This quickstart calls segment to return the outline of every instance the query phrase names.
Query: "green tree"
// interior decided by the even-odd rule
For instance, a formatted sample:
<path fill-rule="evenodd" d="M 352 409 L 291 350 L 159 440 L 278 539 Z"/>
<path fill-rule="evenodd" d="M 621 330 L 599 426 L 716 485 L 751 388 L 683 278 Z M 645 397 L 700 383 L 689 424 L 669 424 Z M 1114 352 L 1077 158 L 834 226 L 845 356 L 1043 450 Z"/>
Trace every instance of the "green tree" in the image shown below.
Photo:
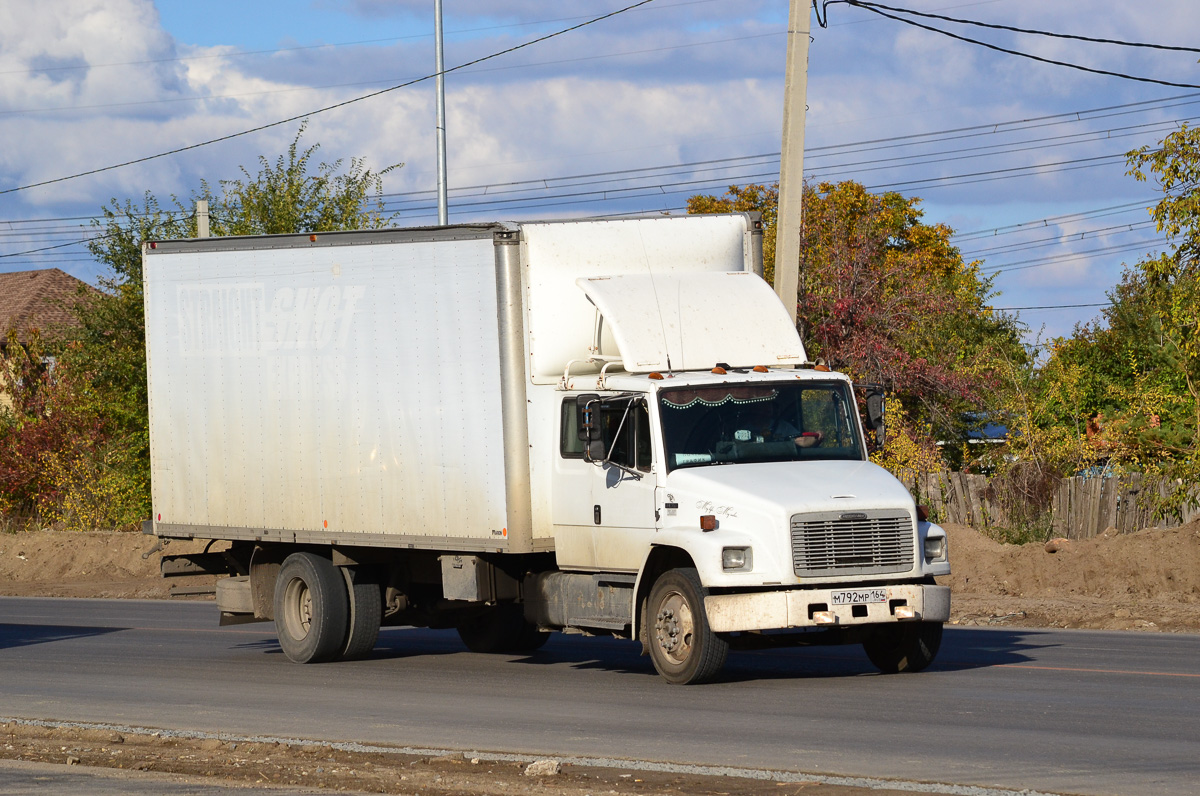
<path fill-rule="evenodd" d="M 208 200 L 212 235 L 276 234 L 385 227 L 393 220 L 385 214 L 382 198 L 382 177 L 400 165 L 373 172 L 357 157 L 343 170 L 343 160 L 313 164 L 319 145 L 300 148 L 303 124 L 285 153 L 272 162 L 261 156 L 256 175 L 242 167 L 240 178 L 220 181 L 217 193 L 204 181 L 186 205 L 173 196 L 168 210 L 148 191 L 139 203 L 114 200 L 104 208 L 89 250 L 109 271 L 100 280 L 100 295 L 80 294 L 72 309 L 80 325 L 55 347 L 63 380 L 48 400 L 56 402 L 34 419 L 46 427 L 44 448 L 71 446 L 71 436 L 49 433 L 48 428 L 71 417 L 96 420 L 95 434 L 78 438 L 72 451 L 40 451 L 31 460 L 42 467 L 20 496 L 7 495 L 9 508 L 37 509 L 45 521 L 62 520 L 75 527 L 91 527 L 98 524 L 130 525 L 150 515 L 149 446 L 141 242 L 194 237 L 197 229 L 192 209 L 196 200 Z M 71 493 L 73 483 L 100 482 L 93 492 L 102 496 L 97 505 Z M 58 507 L 94 505 L 88 517 L 84 508 L 56 516 L 46 500 L 30 499 L 34 493 L 55 497 Z"/>
<path fill-rule="evenodd" d="M 1167 136 L 1157 148 L 1144 147 L 1129 153 L 1129 174 L 1139 181 L 1146 181 L 1150 172 L 1164 197 L 1150 210 L 1158 231 L 1165 234 L 1172 247 L 1171 252 L 1138 263 L 1125 279 L 1129 292 L 1141 301 L 1158 328 L 1157 342 L 1162 354 L 1182 377 L 1191 403 L 1192 457 L 1200 441 L 1200 130 L 1184 123 L 1181 129 Z"/>
<path fill-rule="evenodd" d="M 1185 124 L 1155 147 L 1144 147 L 1127 153 L 1128 174 L 1141 182 L 1155 182 L 1163 197 L 1149 210 L 1159 232 L 1166 235 L 1171 250 L 1126 267 L 1099 319 L 1076 327 L 1072 336 L 1051 341 L 1034 381 L 1036 417 L 1030 438 L 1055 439 L 1066 470 L 1072 460 L 1080 468 L 1093 461 L 1149 476 L 1151 488 L 1141 490 L 1160 516 L 1178 512 L 1184 502 L 1194 500 L 1193 488 L 1200 476 L 1200 258 L 1200 131 Z"/>

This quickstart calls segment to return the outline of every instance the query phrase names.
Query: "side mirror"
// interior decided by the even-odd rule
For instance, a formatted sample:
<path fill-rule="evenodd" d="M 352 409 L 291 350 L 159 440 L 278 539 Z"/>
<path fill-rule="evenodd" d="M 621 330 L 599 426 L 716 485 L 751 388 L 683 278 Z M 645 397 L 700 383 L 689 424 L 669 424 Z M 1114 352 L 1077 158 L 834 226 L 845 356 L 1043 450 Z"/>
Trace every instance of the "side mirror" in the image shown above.
<path fill-rule="evenodd" d="M 885 396 L 881 390 L 873 390 L 866 395 L 866 406 L 869 423 L 875 431 L 877 444 L 883 448 L 885 437 Z"/>
<path fill-rule="evenodd" d="M 597 394 L 580 394 L 576 399 L 576 421 L 577 433 L 579 441 L 586 443 L 584 451 L 585 459 L 592 461 L 602 460 L 607 456 L 602 436 L 602 429 L 599 416 L 601 404 L 601 397 Z"/>

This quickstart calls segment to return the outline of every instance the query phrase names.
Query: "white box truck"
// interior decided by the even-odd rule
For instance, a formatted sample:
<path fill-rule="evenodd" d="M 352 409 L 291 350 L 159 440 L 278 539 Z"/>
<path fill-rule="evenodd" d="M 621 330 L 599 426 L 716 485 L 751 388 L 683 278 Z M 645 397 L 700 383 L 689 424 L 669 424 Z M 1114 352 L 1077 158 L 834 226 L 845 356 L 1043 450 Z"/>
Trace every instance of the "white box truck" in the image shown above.
<path fill-rule="evenodd" d="M 533 651 L 555 630 L 639 640 L 660 674 L 671 683 L 703 682 L 717 676 L 730 647 L 859 642 L 882 671 L 916 671 L 933 661 L 949 611 L 949 590 L 933 578 L 949 572 L 945 532 L 922 515 L 902 483 L 868 460 L 863 424 L 849 378 L 811 363 L 785 309 L 761 277 L 761 225 L 739 214 L 461 226 L 147 242 L 143 248 L 154 515 L 144 530 L 164 539 L 218 539 L 219 552 L 163 556 L 163 575 L 215 574 L 222 623 L 273 620 L 286 657 L 304 663 L 365 656 L 373 647 L 381 624 L 455 628 L 472 651 Z M 872 422 L 882 422 L 879 396 L 871 396 Z"/>

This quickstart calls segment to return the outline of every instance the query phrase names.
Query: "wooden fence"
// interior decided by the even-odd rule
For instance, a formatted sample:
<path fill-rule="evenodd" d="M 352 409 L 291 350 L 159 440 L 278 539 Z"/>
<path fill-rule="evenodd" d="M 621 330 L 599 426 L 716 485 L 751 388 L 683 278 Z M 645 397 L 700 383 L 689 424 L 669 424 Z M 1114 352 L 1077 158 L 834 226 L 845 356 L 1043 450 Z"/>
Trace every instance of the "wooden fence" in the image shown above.
<path fill-rule="evenodd" d="M 1142 491 L 1142 476 L 1135 474 L 1122 476 L 1082 476 L 1060 479 L 1049 505 L 1052 536 L 1080 539 L 1094 537 L 1113 527 L 1120 533 L 1130 533 L 1150 527 L 1174 527 L 1200 518 L 1200 509 L 1189 505 L 1180 516 L 1156 520 Z M 901 478 L 940 521 L 967 524 L 977 528 L 994 527 L 1012 527 L 1012 523 L 991 489 L 989 476 L 944 472 L 929 474 L 902 474 Z"/>

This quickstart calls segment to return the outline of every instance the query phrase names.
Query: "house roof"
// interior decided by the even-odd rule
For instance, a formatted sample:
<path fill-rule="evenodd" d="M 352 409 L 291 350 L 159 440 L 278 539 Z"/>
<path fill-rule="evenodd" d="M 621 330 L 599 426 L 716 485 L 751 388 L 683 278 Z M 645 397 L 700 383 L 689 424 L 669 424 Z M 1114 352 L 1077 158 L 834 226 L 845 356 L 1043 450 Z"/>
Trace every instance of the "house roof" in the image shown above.
<path fill-rule="evenodd" d="M 11 327 L 16 329 L 19 343 L 29 343 L 30 329 L 36 329 L 43 332 L 51 328 L 75 325 L 76 321 L 68 308 L 82 286 L 89 288 L 84 282 L 56 268 L 39 270 L 4 273 L 0 273 L 0 343 L 4 343 L 4 338 Z"/>

